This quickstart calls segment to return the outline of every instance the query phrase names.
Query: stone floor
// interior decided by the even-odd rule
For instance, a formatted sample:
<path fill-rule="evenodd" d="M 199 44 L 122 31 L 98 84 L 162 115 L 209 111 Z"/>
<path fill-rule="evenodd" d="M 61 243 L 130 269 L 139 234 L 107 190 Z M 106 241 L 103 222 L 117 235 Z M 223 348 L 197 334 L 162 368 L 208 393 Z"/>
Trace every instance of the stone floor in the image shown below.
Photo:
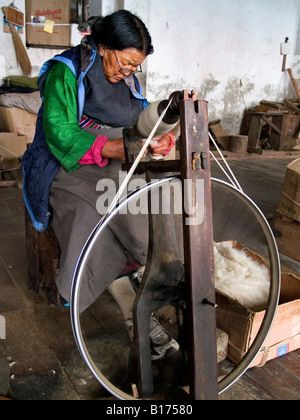
<path fill-rule="evenodd" d="M 80 356 L 73 338 L 69 310 L 66 308 L 49 305 L 43 297 L 34 295 L 28 290 L 25 250 L 24 212 L 21 190 L 16 187 L 2 187 L 0 193 L 0 311 L 2 326 L 5 321 L 6 331 L 5 340 L 0 335 L 0 357 L 10 368 L 9 384 L 10 388 L 9 397 L 18 400 L 110 400 L 112 396 L 94 377 Z M 219 396 L 221 400 L 300 400 L 300 351 L 298 350 L 268 362 L 262 367 L 251 368 L 231 387 Z M 244 190 L 271 220 L 279 201 L 287 163 L 294 159 L 294 155 L 286 155 L 280 158 L 237 160 L 229 162 Z M 300 274 L 300 263 L 281 254 L 281 264 Z M 213 165 L 212 176 L 223 178 L 222 173 Z M 113 318 L 115 314 L 107 309 L 107 319 Z M 5 370 L 0 363 L 0 379 Z M 105 351 L 111 351 L 108 345 Z"/>

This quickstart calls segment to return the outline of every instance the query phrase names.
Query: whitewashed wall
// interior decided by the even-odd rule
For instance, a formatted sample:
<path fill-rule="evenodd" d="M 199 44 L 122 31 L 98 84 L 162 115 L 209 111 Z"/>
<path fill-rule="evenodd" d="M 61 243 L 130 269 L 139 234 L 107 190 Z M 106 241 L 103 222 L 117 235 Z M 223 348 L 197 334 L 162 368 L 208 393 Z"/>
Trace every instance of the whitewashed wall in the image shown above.
<path fill-rule="evenodd" d="M 124 7 L 136 13 L 144 20 L 152 35 L 155 52 L 146 61 L 142 80 L 149 100 L 165 98 L 174 90 L 195 89 L 199 92 L 199 98 L 209 101 L 209 119 L 221 118 L 222 125 L 228 132 L 238 133 L 244 109 L 256 104 L 261 100 L 281 101 L 286 97 L 296 97 L 287 72 L 282 74 L 282 57 L 280 53 L 280 45 L 288 36 L 293 46 L 293 55 L 288 57 L 287 65 L 292 67 L 295 77 L 300 80 L 300 0 L 124 0 Z M 7 75 L 22 73 L 16 61 L 10 33 L 5 35 L 1 27 L 0 32 L 0 79 Z M 59 50 L 31 48 L 27 50 L 33 66 L 32 76 L 37 75 L 43 62 L 59 52 Z M 109 13 L 123 2 L 113 0 L 102 0 L 102 10 L 104 14 Z M 15 0 L 15 5 L 23 11 L 25 10 L 25 0 Z M 81 38 L 76 36 L 76 27 L 74 27 L 73 44 Z M 0 0 L 0 6 L 9 4 L 4 0 Z M 25 34 L 21 35 L 25 42 Z"/>
<path fill-rule="evenodd" d="M 282 57 L 280 53 L 280 45 L 288 36 L 293 45 L 293 51 L 297 45 L 297 54 L 300 55 L 300 34 L 298 36 L 300 12 L 300 0 L 149 0 L 144 2 L 143 14 L 145 14 L 145 3 L 148 4 L 148 22 L 155 48 L 155 55 L 148 57 L 147 94 L 149 99 L 167 97 L 169 92 L 179 89 L 198 89 L 200 99 L 206 99 L 209 103 L 209 119 L 221 118 L 223 127 L 230 132 L 238 133 L 244 109 L 254 105 L 263 99 L 274 101 L 281 101 L 286 97 L 296 97 L 287 72 L 282 74 Z M 126 0 L 127 7 L 139 11 L 140 1 Z M 300 56 L 296 57 L 290 56 L 287 61 L 288 66 L 296 66 L 300 61 Z M 300 80 L 300 65 L 296 75 Z"/>

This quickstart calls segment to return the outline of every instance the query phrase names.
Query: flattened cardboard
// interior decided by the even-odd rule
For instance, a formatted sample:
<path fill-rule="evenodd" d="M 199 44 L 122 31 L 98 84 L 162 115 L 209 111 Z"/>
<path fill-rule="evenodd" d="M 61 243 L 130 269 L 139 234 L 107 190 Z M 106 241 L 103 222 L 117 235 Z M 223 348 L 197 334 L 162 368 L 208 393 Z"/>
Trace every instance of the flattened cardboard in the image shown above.
<path fill-rule="evenodd" d="M 17 26 L 23 27 L 24 25 L 24 14 L 19 10 L 18 10 L 15 8 L 8 6 L 6 9 L 6 21 L 13 24 Z"/>

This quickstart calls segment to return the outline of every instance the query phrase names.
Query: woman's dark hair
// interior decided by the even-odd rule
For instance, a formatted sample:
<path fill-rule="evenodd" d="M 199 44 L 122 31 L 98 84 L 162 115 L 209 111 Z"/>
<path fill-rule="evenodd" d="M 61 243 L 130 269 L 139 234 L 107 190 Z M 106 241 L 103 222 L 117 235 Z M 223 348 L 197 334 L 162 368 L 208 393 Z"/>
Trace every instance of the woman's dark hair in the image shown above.
<path fill-rule="evenodd" d="M 142 52 L 146 55 L 152 54 L 154 51 L 151 38 L 147 28 L 140 18 L 134 15 L 130 12 L 126 10 L 119 10 L 104 17 L 99 17 L 92 26 L 91 35 L 93 40 L 97 46 L 102 45 L 109 49 L 122 50 L 128 48 L 134 48 Z"/>

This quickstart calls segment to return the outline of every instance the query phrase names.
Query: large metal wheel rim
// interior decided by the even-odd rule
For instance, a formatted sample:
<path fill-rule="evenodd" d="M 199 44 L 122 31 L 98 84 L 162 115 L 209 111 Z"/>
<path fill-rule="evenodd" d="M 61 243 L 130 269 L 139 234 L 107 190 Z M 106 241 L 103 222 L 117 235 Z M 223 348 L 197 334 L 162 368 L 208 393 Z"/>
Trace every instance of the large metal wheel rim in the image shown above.
<path fill-rule="evenodd" d="M 72 282 L 70 302 L 70 314 L 73 333 L 78 349 L 83 359 L 94 376 L 107 391 L 120 400 L 140 400 L 122 391 L 109 381 L 100 371 L 92 359 L 84 341 L 80 323 L 79 299 L 81 282 L 86 263 L 95 243 L 98 239 L 102 232 L 113 218 L 118 214 L 121 209 L 127 205 L 130 199 L 134 199 L 138 195 L 151 190 L 152 188 L 157 187 L 176 178 L 177 177 L 169 177 L 145 185 L 137 191 L 124 198 L 111 212 L 108 216 L 101 219 L 92 232 L 81 252 L 75 269 Z"/>
<path fill-rule="evenodd" d="M 273 323 L 279 299 L 281 279 L 281 269 L 278 251 L 275 239 L 270 227 L 262 212 L 252 200 L 242 192 L 230 184 L 221 180 L 215 178 L 211 178 L 212 183 L 220 186 L 234 194 L 236 198 L 241 200 L 251 211 L 255 216 L 265 236 L 269 251 L 271 276 L 270 289 L 268 304 L 261 326 L 255 339 L 243 358 L 224 379 L 219 382 L 218 387 L 219 394 L 225 391 L 237 381 L 245 372 L 257 356 L 263 345 L 268 335 Z M 72 283 L 70 305 L 71 323 L 76 344 L 83 359 L 95 377 L 105 389 L 109 391 L 112 395 L 121 400 L 140 400 L 122 391 L 110 382 L 100 371 L 93 361 L 85 344 L 80 324 L 79 299 L 81 281 L 86 263 L 95 243 L 102 232 L 109 223 L 131 199 L 135 199 L 140 194 L 144 193 L 165 183 L 175 179 L 178 177 L 170 177 L 161 179 L 155 182 L 146 185 L 122 200 L 116 208 L 111 212 L 109 216 L 102 219 L 92 232 L 84 247 L 78 260 L 74 274 Z"/>
<path fill-rule="evenodd" d="M 270 290 L 267 309 L 257 336 L 243 358 L 224 379 L 219 382 L 218 387 L 219 395 L 235 383 L 244 373 L 252 363 L 260 351 L 268 335 L 273 323 L 279 299 L 281 280 L 281 269 L 279 255 L 275 239 L 270 227 L 262 212 L 252 200 L 242 192 L 226 182 L 212 178 L 212 181 L 220 184 L 226 189 L 231 191 L 235 196 L 243 201 L 252 211 L 257 217 L 260 226 L 265 235 L 267 241 L 270 259 L 270 267 L 271 275 Z"/>

